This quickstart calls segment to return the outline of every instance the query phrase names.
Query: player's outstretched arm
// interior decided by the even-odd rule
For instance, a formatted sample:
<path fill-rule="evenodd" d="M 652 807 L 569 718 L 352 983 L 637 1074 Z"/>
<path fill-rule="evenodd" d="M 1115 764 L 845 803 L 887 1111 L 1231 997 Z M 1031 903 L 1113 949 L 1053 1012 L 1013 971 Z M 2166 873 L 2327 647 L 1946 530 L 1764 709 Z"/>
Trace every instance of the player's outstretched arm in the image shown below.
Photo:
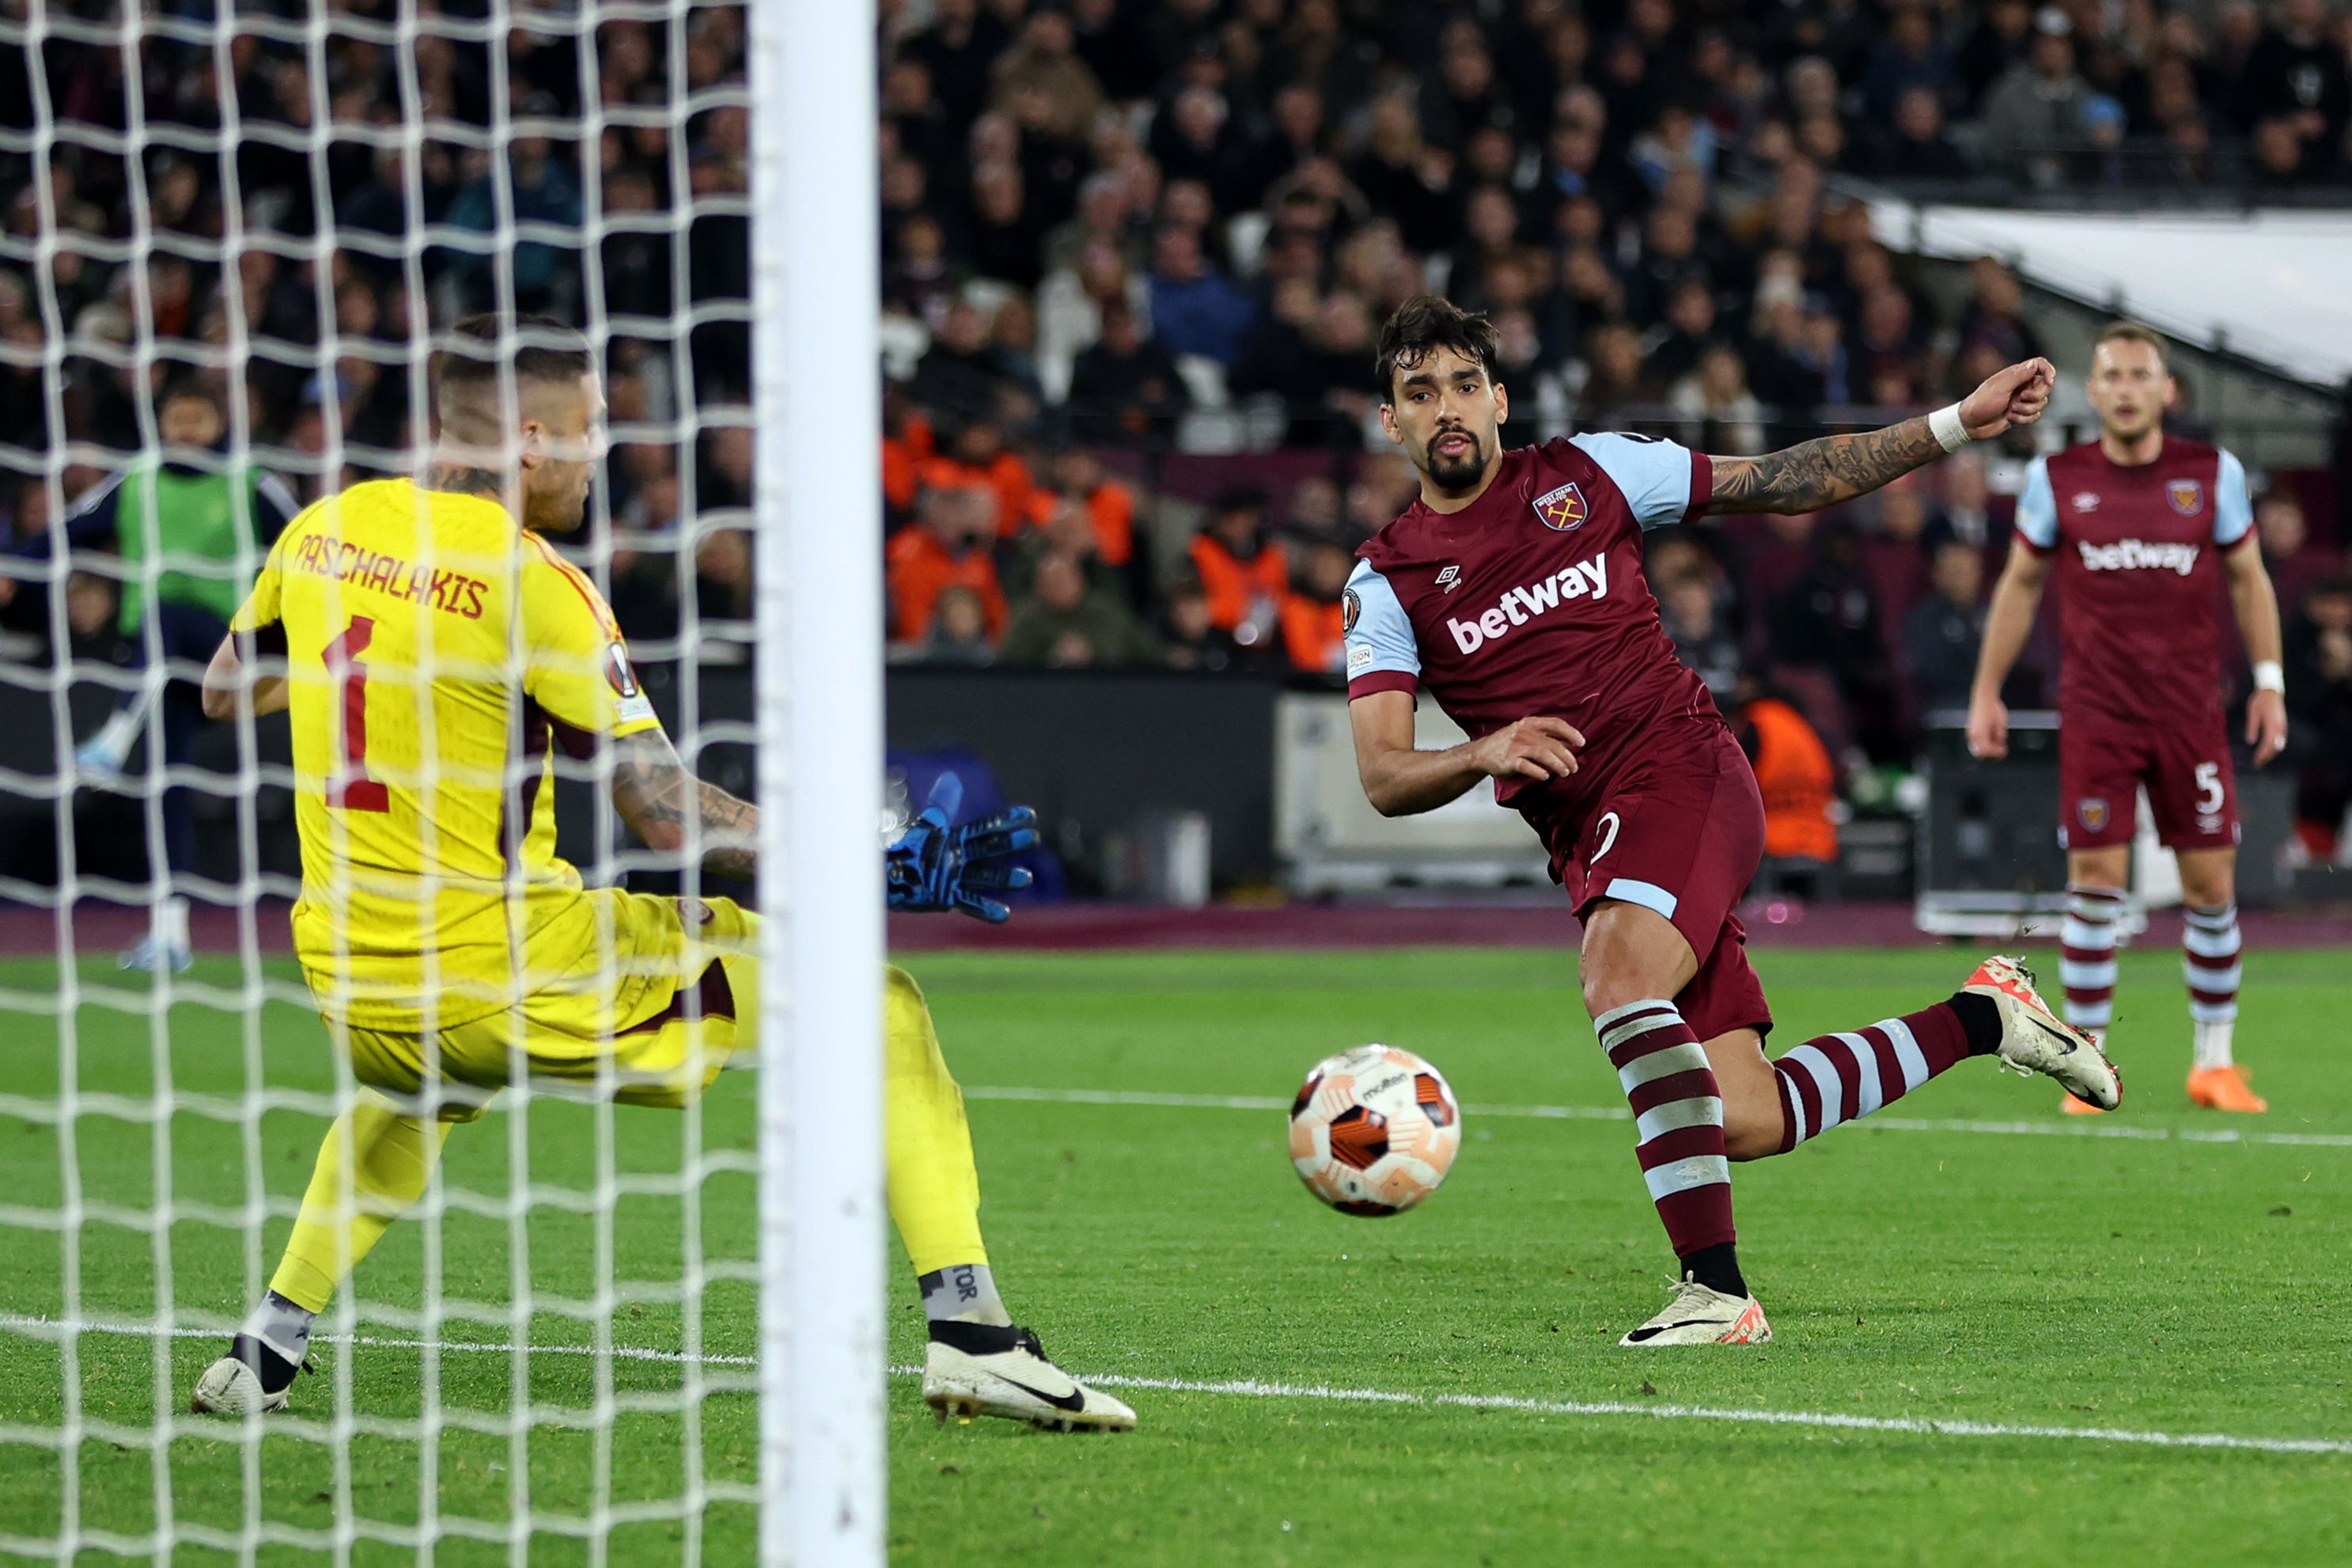
<path fill-rule="evenodd" d="M 759 809 L 690 774 L 664 731 L 656 727 L 614 741 L 616 755 L 611 794 L 616 811 L 650 848 L 673 853 L 698 842 L 703 869 L 745 881 L 756 876 Z"/>
<path fill-rule="evenodd" d="M 1963 442 L 1986 439 L 2040 418 L 2054 384 L 2054 371 L 2048 361 L 2037 358 L 2006 367 L 1988 379 L 1956 405 L 1874 431 L 1822 437 L 1755 458 L 1713 457 L 1713 487 L 1706 510 L 1715 513 L 1801 513 L 1853 500 L 1957 449 Z"/>
<path fill-rule="evenodd" d="M 1540 782 L 1570 774 L 1578 768 L 1574 751 L 1586 743 L 1583 736 L 1563 720 L 1548 716 L 1529 716 L 1464 744 L 1441 751 L 1416 750 L 1412 694 L 1391 690 L 1371 693 L 1350 702 L 1349 711 L 1360 780 L 1370 803 L 1385 817 L 1431 812 L 1460 797 L 1486 777 L 1525 778 Z"/>
<path fill-rule="evenodd" d="M 2008 563 L 1995 588 L 1988 614 L 1969 702 L 1967 740 L 1972 755 L 1995 759 L 2006 755 L 2009 716 L 2000 692 L 2030 637 L 2049 571 L 2049 561 L 2021 540 L 2013 540 Z"/>

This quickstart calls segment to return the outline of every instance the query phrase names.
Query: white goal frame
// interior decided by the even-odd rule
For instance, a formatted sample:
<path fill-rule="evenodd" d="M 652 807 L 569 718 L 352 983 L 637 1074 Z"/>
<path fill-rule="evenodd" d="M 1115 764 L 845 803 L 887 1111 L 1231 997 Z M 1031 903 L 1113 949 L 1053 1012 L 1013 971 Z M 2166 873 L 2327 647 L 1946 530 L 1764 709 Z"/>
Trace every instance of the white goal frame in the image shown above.
<path fill-rule="evenodd" d="M 750 0 L 752 275 L 758 788 L 761 816 L 764 902 L 789 914 L 764 924 L 759 1099 L 761 1558 L 762 1568 L 861 1568 L 885 1560 L 883 1146 L 881 973 L 882 557 L 879 482 L 878 239 L 874 16 L 871 5 Z"/>

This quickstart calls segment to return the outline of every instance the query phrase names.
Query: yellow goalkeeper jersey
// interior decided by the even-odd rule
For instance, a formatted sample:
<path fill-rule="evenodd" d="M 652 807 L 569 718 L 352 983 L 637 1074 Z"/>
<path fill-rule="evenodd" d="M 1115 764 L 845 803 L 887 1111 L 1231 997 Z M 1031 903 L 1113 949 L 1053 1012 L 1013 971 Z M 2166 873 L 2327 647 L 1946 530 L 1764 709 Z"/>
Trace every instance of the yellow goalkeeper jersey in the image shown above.
<path fill-rule="evenodd" d="M 291 916 L 295 945 L 322 1013 L 370 1030 L 407 1031 L 484 1016 L 531 993 L 611 990 L 615 944 L 574 868 L 555 855 L 551 746 L 585 757 L 597 741 L 658 728 L 608 606 L 589 580 L 496 502 L 396 479 L 362 483 L 305 509 L 278 539 L 233 626 L 287 661 L 303 890 Z"/>

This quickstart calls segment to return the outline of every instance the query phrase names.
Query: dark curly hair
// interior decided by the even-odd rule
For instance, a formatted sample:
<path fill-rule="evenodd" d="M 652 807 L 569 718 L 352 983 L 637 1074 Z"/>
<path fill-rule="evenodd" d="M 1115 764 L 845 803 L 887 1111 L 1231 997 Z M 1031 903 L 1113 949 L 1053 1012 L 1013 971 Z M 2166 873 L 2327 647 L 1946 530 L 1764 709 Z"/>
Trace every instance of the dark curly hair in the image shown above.
<path fill-rule="evenodd" d="M 1464 310 L 1441 296 L 1423 294 L 1405 300 L 1385 322 L 1379 336 L 1374 366 L 1383 401 L 1393 399 L 1396 372 L 1416 368 L 1433 350 L 1450 350 L 1480 364 L 1489 380 L 1496 380 L 1498 334 L 1486 315 Z"/>

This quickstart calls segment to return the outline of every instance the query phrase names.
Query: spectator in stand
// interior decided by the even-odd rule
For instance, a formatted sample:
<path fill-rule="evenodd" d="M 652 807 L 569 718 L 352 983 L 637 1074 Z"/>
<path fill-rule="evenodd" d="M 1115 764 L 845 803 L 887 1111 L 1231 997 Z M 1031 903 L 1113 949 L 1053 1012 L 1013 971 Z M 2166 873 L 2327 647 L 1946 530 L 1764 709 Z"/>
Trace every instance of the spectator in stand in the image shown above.
<path fill-rule="evenodd" d="M 1034 214 L 1022 169 L 1012 161 L 989 161 L 972 169 L 964 226 L 966 244 L 976 274 L 1026 290 L 1034 289 L 1043 278 L 1043 229 Z"/>
<path fill-rule="evenodd" d="M 1749 759 L 1763 802 L 1765 819 L 1764 854 L 1768 860 L 1797 863 L 1772 867 L 1775 883 L 1786 888 L 1790 872 L 1815 876 L 1836 862 L 1838 852 L 1838 799 L 1836 766 L 1821 735 L 1796 705 L 1752 677 L 1743 678 L 1728 717 L 1734 732 Z"/>
<path fill-rule="evenodd" d="M 1932 558 L 1930 595 L 1911 608 L 1903 624 L 1902 646 L 1914 708 L 1922 718 L 1938 712 L 1966 712 L 1983 630 L 1986 611 L 1982 601 L 1984 557 L 1979 548 L 1956 537 L 1937 545 Z"/>
<path fill-rule="evenodd" d="M 992 109 L 1028 130 L 1068 146 L 1082 145 L 1107 105 L 1100 84 L 1087 64 L 1075 54 L 1072 20 L 1057 9 L 1041 8 L 1029 16 L 1019 42 L 996 58 L 992 68 Z"/>
<path fill-rule="evenodd" d="M 2005 551 L 2007 540 L 2003 530 L 1994 522 L 1990 510 L 1991 499 L 1982 456 L 1967 450 L 1950 457 L 1939 467 L 1945 492 L 1937 521 L 1946 534 L 1982 550 Z M 1932 532 L 1927 542 L 1931 547 L 1941 541 Z"/>
<path fill-rule="evenodd" d="M 1134 446 L 1164 444 L 1172 433 L 1174 420 L 1190 406 L 1190 394 L 1171 353 L 1158 342 L 1144 339 L 1134 311 L 1122 300 L 1113 299 L 1101 306 L 1101 338 L 1076 356 L 1070 383 L 1071 426 L 1079 440 L 1094 445 Z"/>
<path fill-rule="evenodd" d="M 1700 678 L 1718 701 L 1728 701 L 1738 681 L 1742 661 L 1738 641 L 1722 625 L 1716 589 L 1706 575 L 1697 572 L 1682 572 L 1664 583 L 1662 599 L 1662 620 L 1682 662 Z"/>
<path fill-rule="evenodd" d="M 1127 483 L 1107 477 L 1097 454 L 1083 447 L 1069 447 L 1055 454 L 1050 466 L 1051 485 L 1060 497 L 1081 507 L 1094 538 L 1096 556 L 1107 566 L 1124 570 L 1134 559 L 1135 491 Z"/>
<path fill-rule="evenodd" d="M 943 322 L 918 363 L 908 389 L 911 396 L 932 415 L 950 422 L 990 419 L 997 415 L 1002 395 L 1016 384 L 1000 353 L 990 345 L 989 320 L 979 306 L 968 299 L 960 299 L 947 308 Z"/>
<path fill-rule="evenodd" d="M 1897 98 L 1892 118 L 1870 146 L 1868 171 L 1885 179 L 1898 181 L 1921 180 L 1950 181 L 1966 178 L 1971 171 L 1967 159 L 1946 133 L 1944 108 L 1937 92 L 1926 87 L 1906 87 Z"/>
<path fill-rule="evenodd" d="M 2251 130 L 2266 125 L 2273 137 L 2294 143 L 2294 173 L 2304 180 L 2340 178 L 2344 171 L 2344 132 L 2352 109 L 2352 80 L 2348 80 L 2343 38 L 2329 37 L 2330 19 L 2326 0 L 2279 0 L 2271 27 L 2260 36 L 2237 79 L 2231 106 L 2238 123 Z"/>
<path fill-rule="evenodd" d="M 2352 579 L 2338 575 L 2324 579 L 2312 585 L 2301 614 L 2292 619 L 2285 636 L 2287 697 L 2295 751 L 2300 757 L 2296 811 L 2299 835 L 2315 859 L 2352 865 L 2352 841 L 2344 837 L 2352 803 Z"/>
<path fill-rule="evenodd" d="M 1170 595 L 1160 626 L 1164 662 L 1170 668 L 1204 673 L 1222 673 L 1248 667 L 1251 660 L 1229 633 L 1215 626 L 1211 617 L 1207 597 L 1197 582 L 1186 581 Z"/>
<path fill-rule="evenodd" d="M 1342 673 L 1344 661 L 1344 595 L 1354 563 L 1351 553 L 1333 542 L 1307 545 L 1304 565 L 1291 592 L 1284 598 L 1281 614 L 1283 646 L 1291 668 L 1303 671 Z"/>
<path fill-rule="evenodd" d="M 971 418 L 948 431 L 944 448 L 920 465 L 917 475 L 919 485 L 938 489 L 986 489 L 994 500 L 993 513 L 1003 538 L 1015 539 L 1024 528 L 1043 521 L 1051 510 L 1052 496 L 1037 486 L 1026 460 L 1004 444 L 1002 429 L 992 418 Z"/>
<path fill-rule="evenodd" d="M 1970 265 L 1972 293 L 1961 315 L 1957 337 L 1962 350 L 1990 347 L 2001 364 L 2041 356 L 2046 352 L 2041 336 L 2023 315 L 2021 289 L 2013 273 L 1996 258 L 1984 256 Z"/>
<path fill-rule="evenodd" d="M 1002 635 L 1006 618 L 1005 604 L 992 552 L 996 528 L 994 494 L 982 485 L 922 490 L 917 501 L 918 521 L 894 534 L 887 547 L 887 586 L 890 601 L 892 641 L 919 645 L 929 636 L 937 598 L 948 587 L 961 585 L 982 600 L 986 630 L 992 638 Z"/>
<path fill-rule="evenodd" d="M 1891 670 L 1877 607 L 1861 564 L 1860 537 L 1851 520 L 1832 513 L 1815 530 L 1813 560 L 1807 572 L 1775 596 L 1769 608 L 1769 643 L 1777 664 L 1818 672 L 1833 683 L 1858 741 L 1874 760 L 1893 760 L 1904 753 Z"/>
<path fill-rule="evenodd" d="M 2035 13 L 2032 41 L 2027 61 L 2011 67 L 1989 90 L 1982 109 L 1980 136 L 1986 156 L 2042 189 L 2061 184 L 2067 164 L 2063 154 L 2084 144 L 2084 110 L 2093 92 L 2076 70 L 2072 23 L 2064 10 L 2052 3 Z"/>
<path fill-rule="evenodd" d="M 1991 87 L 2015 67 L 2024 62 L 2032 46 L 2035 11 L 2032 0 L 1990 0 L 1960 47 L 1956 60 L 1966 103 L 1980 108 Z"/>
<path fill-rule="evenodd" d="M 1748 385 L 1746 366 L 1738 351 L 1727 342 L 1717 342 L 1704 352 L 1695 370 L 1669 389 L 1668 402 L 1685 419 L 1684 441 L 1699 450 L 1737 455 L 1759 454 L 1768 448 L 1762 405 Z"/>
<path fill-rule="evenodd" d="M 1925 0 L 1899 0 L 1887 17 L 1883 36 L 1875 45 L 1859 82 L 1861 111 L 1866 122 L 1882 124 L 1894 118 L 1905 95 L 1924 90 L 1937 108 L 1958 97 L 1959 69 L 1950 52 L 1937 39 L 1935 20 Z"/>
<path fill-rule="evenodd" d="M 2292 491 L 2273 488 L 2255 503 L 2255 523 L 2265 567 L 2282 609 L 2290 616 L 2301 605 L 2315 582 L 2340 571 L 2340 562 L 2330 560 L 2326 552 L 2308 549 L 2309 531 L 2303 506 Z"/>
<path fill-rule="evenodd" d="M 1270 647 L 1276 634 L 1280 605 L 1289 588 L 1287 556 L 1282 544 L 1265 537 L 1263 527 L 1264 494 L 1255 489 L 1234 489 L 1218 496 L 1208 524 L 1193 539 L 1189 549 L 1192 566 L 1205 596 L 1213 626 L 1230 633 L 1244 650 L 1258 651 Z"/>
<path fill-rule="evenodd" d="M 1146 626 L 1113 595 L 1091 588 L 1080 559 L 1066 551 L 1052 551 L 1037 562 L 1030 597 L 1015 610 L 999 652 L 1004 663 L 1068 668 L 1121 665 L 1156 660 L 1158 645 Z"/>
<path fill-rule="evenodd" d="M 955 584 L 940 591 L 934 603 L 930 629 L 920 653 L 925 663 L 983 667 L 995 661 L 995 650 L 988 632 L 986 605 L 981 595 L 971 588 Z"/>
<path fill-rule="evenodd" d="M 1192 228 L 1167 225 L 1160 229 L 1155 242 L 1153 270 L 1150 280 L 1150 304 L 1155 339 L 1171 355 L 1200 354 L 1229 367 L 1238 359 L 1256 310 L 1248 297 L 1203 260 L 1202 233 Z"/>

